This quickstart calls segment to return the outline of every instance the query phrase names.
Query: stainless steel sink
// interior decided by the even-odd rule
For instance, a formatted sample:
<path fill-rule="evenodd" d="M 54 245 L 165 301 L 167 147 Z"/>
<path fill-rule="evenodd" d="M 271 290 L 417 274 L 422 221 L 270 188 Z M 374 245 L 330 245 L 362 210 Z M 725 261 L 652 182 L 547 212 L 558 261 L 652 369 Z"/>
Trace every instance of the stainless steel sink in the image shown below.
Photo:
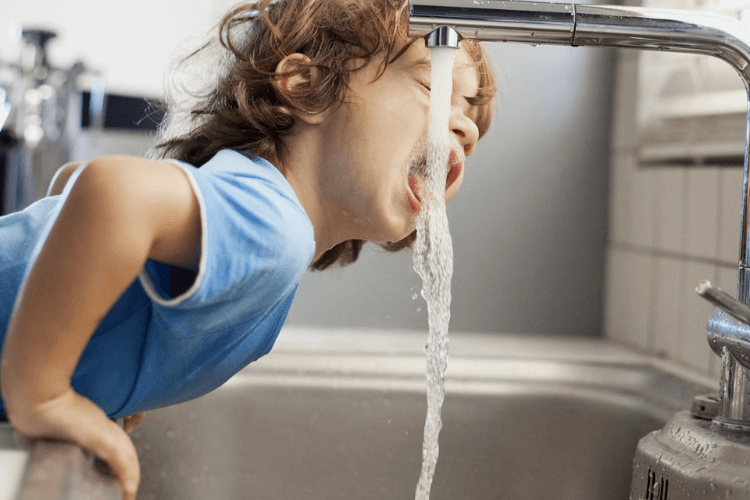
<path fill-rule="evenodd" d="M 424 334 L 415 332 L 331 331 L 286 328 L 272 354 L 244 370 L 219 390 L 195 401 L 149 413 L 147 422 L 133 434 L 143 466 L 140 500 L 241 499 L 386 499 L 413 498 L 420 468 L 422 431 L 425 415 Z M 633 457 L 639 438 L 661 427 L 674 412 L 689 407 L 694 395 L 714 391 L 716 381 L 599 340 L 568 339 L 453 333 L 439 457 L 433 488 L 432 499 L 628 499 Z"/>

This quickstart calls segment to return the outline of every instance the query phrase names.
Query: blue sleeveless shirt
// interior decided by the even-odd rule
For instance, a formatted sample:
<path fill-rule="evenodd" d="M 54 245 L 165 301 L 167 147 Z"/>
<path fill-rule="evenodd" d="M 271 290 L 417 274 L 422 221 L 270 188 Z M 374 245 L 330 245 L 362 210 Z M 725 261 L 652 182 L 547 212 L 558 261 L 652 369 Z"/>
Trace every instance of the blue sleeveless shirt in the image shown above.
<path fill-rule="evenodd" d="M 201 219 L 201 256 L 197 275 L 187 290 L 174 297 L 171 292 L 176 270 L 171 266 L 149 260 L 133 283 L 124 292 L 101 322 L 86 347 L 72 378 L 73 389 L 97 403 L 109 417 L 125 416 L 194 399 L 217 388 L 245 366 L 269 352 L 286 317 L 299 281 L 314 255 L 314 229 L 291 187 L 281 173 L 265 159 L 247 157 L 235 151 L 223 150 L 199 169 L 182 162 L 170 160 L 186 173 L 199 202 Z M 69 182 L 62 195 L 42 199 L 21 212 L 0 217 L 0 341 L 4 340 L 14 302 L 24 280 L 63 204 L 73 182 Z"/>

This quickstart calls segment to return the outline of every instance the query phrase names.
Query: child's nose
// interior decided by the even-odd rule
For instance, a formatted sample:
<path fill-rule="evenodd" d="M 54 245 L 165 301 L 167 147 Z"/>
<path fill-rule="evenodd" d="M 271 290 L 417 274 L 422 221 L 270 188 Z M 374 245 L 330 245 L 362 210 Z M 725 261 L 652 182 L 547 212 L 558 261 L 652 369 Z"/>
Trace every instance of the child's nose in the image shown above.
<path fill-rule="evenodd" d="M 454 112 L 451 116 L 450 123 L 451 131 L 454 136 L 463 149 L 465 155 L 468 156 L 472 153 L 477 142 L 479 133 L 478 128 L 474 122 L 464 114 L 459 112 Z"/>

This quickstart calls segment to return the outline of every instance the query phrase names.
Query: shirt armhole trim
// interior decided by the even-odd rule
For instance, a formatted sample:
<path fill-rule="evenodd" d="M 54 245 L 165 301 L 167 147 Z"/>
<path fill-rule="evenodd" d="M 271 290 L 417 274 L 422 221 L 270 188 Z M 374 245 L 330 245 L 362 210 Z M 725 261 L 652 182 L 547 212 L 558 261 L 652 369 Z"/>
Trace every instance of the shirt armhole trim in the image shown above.
<path fill-rule="evenodd" d="M 146 293 L 149 298 L 156 303 L 162 306 L 171 307 L 178 305 L 193 295 L 198 289 L 202 283 L 205 274 L 207 263 L 208 231 L 206 209 L 205 202 L 201 191 L 192 173 L 186 166 L 175 160 L 168 159 L 163 162 L 172 164 L 181 169 L 187 177 L 199 204 L 201 224 L 201 249 L 198 272 L 194 281 L 190 288 L 181 294 L 171 299 L 165 299 L 158 294 L 155 289 L 152 281 L 146 272 L 145 267 L 139 271 L 138 278 Z"/>
<path fill-rule="evenodd" d="M 69 183 L 70 179 L 74 177 L 75 172 L 85 167 L 89 162 L 70 161 L 66 163 L 57 169 L 49 183 L 45 196 L 46 197 L 52 196 L 51 195 L 52 188 L 58 178 L 65 169 L 69 166 L 80 162 L 79 168 L 78 166 L 71 175 L 66 185 Z"/>

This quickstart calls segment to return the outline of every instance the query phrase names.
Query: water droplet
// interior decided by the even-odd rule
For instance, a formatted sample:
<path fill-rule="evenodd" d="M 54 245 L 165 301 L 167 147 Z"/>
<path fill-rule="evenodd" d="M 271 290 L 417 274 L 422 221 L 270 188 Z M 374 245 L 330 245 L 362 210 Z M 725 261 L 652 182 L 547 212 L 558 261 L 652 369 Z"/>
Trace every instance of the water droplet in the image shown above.
<path fill-rule="evenodd" d="M 413 293 L 411 297 L 412 297 L 412 300 L 417 300 L 418 296 L 417 293 Z"/>

